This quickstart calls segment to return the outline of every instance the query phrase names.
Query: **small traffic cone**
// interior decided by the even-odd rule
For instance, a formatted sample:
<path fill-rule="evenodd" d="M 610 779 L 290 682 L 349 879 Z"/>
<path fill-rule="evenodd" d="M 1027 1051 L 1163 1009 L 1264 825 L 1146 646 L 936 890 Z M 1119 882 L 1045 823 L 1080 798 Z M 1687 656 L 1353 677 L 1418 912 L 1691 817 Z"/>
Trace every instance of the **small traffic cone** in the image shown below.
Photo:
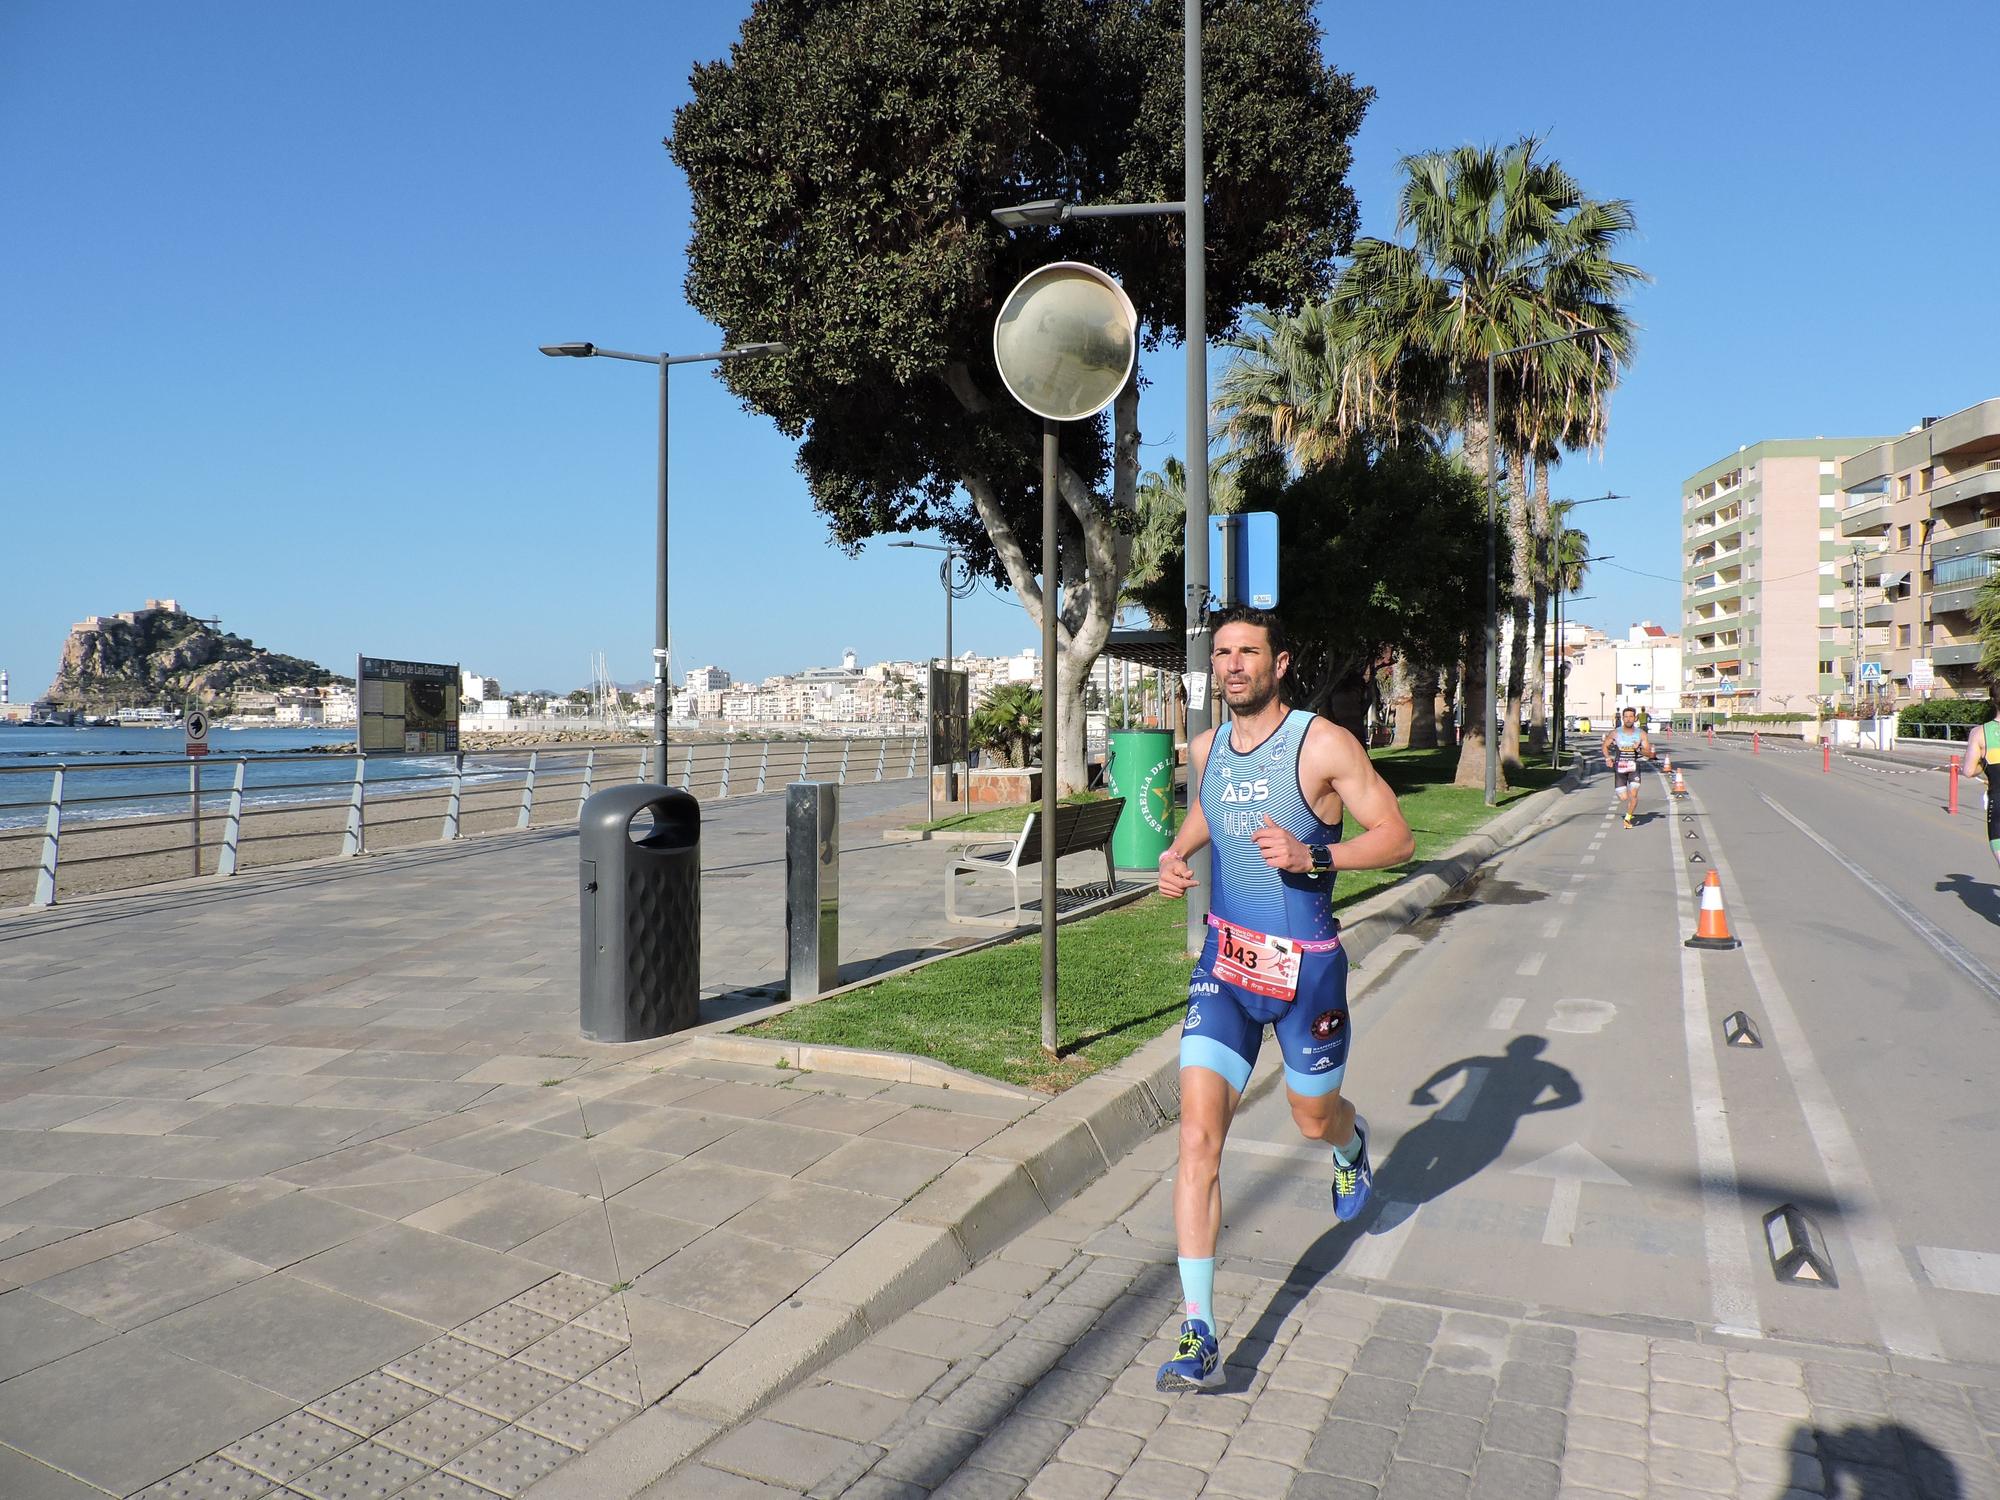
<path fill-rule="evenodd" d="M 1673 770 L 1671 755 L 1670 753 L 1662 752 L 1661 763 L 1662 770 L 1670 772 Z"/>
<path fill-rule="evenodd" d="M 1719 875 L 1711 869 L 1707 874 L 1702 888 L 1696 935 L 1685 942 L 1684 946 L 1691 948 L 1729 950 L 1741 945 L 1730 932 L 1723 900 Z"/>
<path fill-rule="evenodd" d="M 1673 772 L 1672 787 L 1672 795 L 1677 798 L 1685 797 L 1688 792 L 1683 773 L 1677 769 Z"/>

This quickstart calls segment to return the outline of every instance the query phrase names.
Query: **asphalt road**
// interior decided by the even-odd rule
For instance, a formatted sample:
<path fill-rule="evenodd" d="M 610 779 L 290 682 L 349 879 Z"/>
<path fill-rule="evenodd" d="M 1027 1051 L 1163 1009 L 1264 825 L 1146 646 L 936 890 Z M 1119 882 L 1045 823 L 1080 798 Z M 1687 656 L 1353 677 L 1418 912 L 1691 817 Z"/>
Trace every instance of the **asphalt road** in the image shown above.
<path fill-rule="evenodd" d="M 1627 1316 L 1883 1350 L 1906 1359 L 1993 1363 L 2000 1348 L 2000 1200 L 1991 1169 L 2000 1144 L 2000 884 L 1985 845 L 1976 785 L 1948 818 L 1940 772 L 1893 773 L 1839 757 L 1823 772 L 1819 753 L 1708 746 L 1684 737 L 1661 744 L 1684 768 L 1691 795 L 1670 803 L 1663 774 L 1646 778 L 1637 828 L 1620 827 L 1602 767 L 1527 840 L 1357 973 L 1356 1042 L 1347 1088 L 1368 1119 L 1382 1209 L 1343 1229 L 1330 1220 L 1324 1149 L 1300 1143 L 1279 1090 L 1255 1100 L 1238 1119 L 1225 1161 L 1223 1256 L 1258 1261 L 1261 1274 L 1329 1273 L 1460 1297 L 1487 1295 L 1585 1315 Z M 1800 1207 L 1824 1235 L 1832 1284 L 1782 1285 L 1773 1273 L 1762 1217 L 1784 1202 Z M 1699 883 L 1715 869 L 1741 949 L 1690 951 Z M 1127 1233 L 1170 1244 L 1166 1194 L 1152 1192 L 1126 1216 Z M 1748 1015 L 1763 1046 L 1725 1046 L 1724 1017 Z"/>

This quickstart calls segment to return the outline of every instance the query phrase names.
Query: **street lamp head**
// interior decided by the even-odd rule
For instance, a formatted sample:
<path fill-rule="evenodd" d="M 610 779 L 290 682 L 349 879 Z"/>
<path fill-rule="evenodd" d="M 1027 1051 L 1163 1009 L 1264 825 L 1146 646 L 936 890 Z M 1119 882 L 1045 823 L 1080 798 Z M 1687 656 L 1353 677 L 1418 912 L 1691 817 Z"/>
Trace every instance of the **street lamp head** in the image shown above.
<path fill-rule="evenodd" d="M 540 352 L 549 357 L 591 357 L 595 352 L 594 344 L 587 342 L 572 342 L 540 346 Z"/>
<path fill-rule="evenodd" d="M 894 540 L 887 543 L 888 546 L 896 548 L 912 548 L 916 545 L 913 541 L 907 540 Z"/>
<path fill-rule="evenodd" d="M 1049 198 L 999 208 L 992 211 L 992 217 L 1004 227 L 1011 229 L 1051 225 L 1061 222 L 1066 216 L 1068 205 L 1063 199 Z"/>
<path fill-rule="evenodd" d="M 730 346 L 722 352 L 725 357 L 730 359 L 784 355 L 789 352 L 789 345 L 783 342 L 774 341 Z"/>

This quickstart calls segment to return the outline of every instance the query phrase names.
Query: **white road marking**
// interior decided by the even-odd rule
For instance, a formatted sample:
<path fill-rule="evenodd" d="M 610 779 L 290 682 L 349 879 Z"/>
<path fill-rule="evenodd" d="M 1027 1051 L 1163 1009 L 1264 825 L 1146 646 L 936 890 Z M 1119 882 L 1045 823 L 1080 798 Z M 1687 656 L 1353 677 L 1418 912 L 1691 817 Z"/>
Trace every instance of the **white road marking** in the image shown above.
<path fill-rule="evenodd" d="M 1602 1031 L 1616 1016 L 1616 1005 L 1610 1002 L 1596 999 L 1561 999 L 1556 1002 L 1545 1029 L 1577 1034 L 1592 1034 Z"/>
<path fill-rule="evenodd" d="M 1933 1285 L 1944 1289 L 2000 1296 L 2000 1253 L 1919 1246 L 1916 1252 L 1926 1274 Z"/>
<path fill-rule="evenodd" d="M 1558 937 L 1564 924 L 1564 918 L 1556 915 L 1543 925 L 1542 936 L 1546 939 L 1553 939 Z"/>
<path fill-rule="evenodd" d="M 1594 864 L 1597 859 L 1597 855 L 1593 854 L 1586 854 L 1580 858 L 1579 863 L 1585 865 Z"/>
<path fill-rule="evenodd" d="M 1451 1099 L 1438 1109 L 1434 1118 L 1441 1121 L 1462 1122 L 1468 1118 L 1473 1105 L 1490 1071 L 1484 1065 L 1465 1068 L 1462 1083 Z"/>
<path fill-rule="evenodd" d="M 1252 1138 L 1238 1138 L 1233 1136 L 1226 1141 L 1225 1149 L 1229 1152 L 1318 1166 L 1327 1166 L 1330 1172 L 1331 1149 L 1327 1147 L 1313 1147 L 1275 1143 Z"/>
<path fill-rule="evenodd" d="M 1764 1337 L 1757 1300 L 1752 1287 L 1750 1249 L 1737 1197 L 1738 1176 L 1699 952 L 1684 945 L 1695 929 L 1692 902 L 1676 899 L 1674 905 L 1679 940 L 1684 1040 L 1688 1057 L 1697 1167 L 1701 1186 L 1704 1250 L 1708 1270 L 1711 1316 L 1718 1329 Z M 1667 844 L 1677 898 L 1683 887 L 1678 848 Z"/>
<path fill-rule="evenodd" d="M 1525 1166 L 1513 1169 L 1516 1175 L 1551 1178 L 1554 1183 L 1542 1241 L 1545 1245 L 1571 1247 L 1580 1208 L 1581 1187 L 1586 1182 L 1611 1186 L 1628 1187 L 1629 1182 L 1579 1143 L 1573 1142 Z"/>
<path fill-rule="evenodd" d="M 1504 997 L 1497 1002 L 1486 1024 L 1489 1029 L 1502 1030 L 1511 1029 L 1525 1004 L 1525 997 Z"/>
<path fill-rule="evenodd" d="M 1381 1209 L 1379 1222 L 1389 1223 L 1391 1227 L 1362 1237 L 1341 1261 L 1339 1270 L 1369 1280 L 1387 1280 L 1414 1226 L 1422 1205 L 1385 1201 Z"/>
<path fill-rule="evenodd" d="M 1524 976 L 1538 975 L 1546 958 L 1546 953 L 1538 951 L 1525 957 L 1517 968 L 1517 975 Z"/>
<path fill-rule="evenodd" d="M 1879 1196 L 1833 1092 L 1815 1058 L 1806 1032 L 1753 924 L 1741 912 L 1745 897 L 1733 877 L 1716 832 L 1710 831 L 1712 863 L 1726 887 L 1735 892 L 1739 909 L 1732 918 L 1749 974 L 1763 1004 L 1776 1049 L 1790 1077 L 1809 1134 L 1840 1203 L 1841 1220 L 1871 1302 L 1883 1343 L 1893 1352 L 1915 1358 L 1943 1360 L 1944 1350 L 1915 1283 L 1881 1212 Z M 1844 859 L 1766 797 L 1765 801 L 1845 864 Z"/>
<path fill-rule="evenodd" d="M 1590 877 L 1586 874 L 1581 872 L 1573 872 L 1570 878 L 1573 883 L 1579 883 L 1584 881 Z"/>
<path fill-rule="evenodd" d="M 1938 953 L 1965 972 L 1992 999 L 2000 1002 L 2000 977 L 1975 958 L 1952 938 L 1921 915 L 1789 811 L 1760 792 L 1760 799 L 1836 861 L 1874 894 Z"/>
<path fill-rule="evenodd" d="M 1576 900 L 1576 893 L 1572 890 L 1565 890 L 1557 893 L 1558 904 L 1566 906 L 1574 905 Z"/>

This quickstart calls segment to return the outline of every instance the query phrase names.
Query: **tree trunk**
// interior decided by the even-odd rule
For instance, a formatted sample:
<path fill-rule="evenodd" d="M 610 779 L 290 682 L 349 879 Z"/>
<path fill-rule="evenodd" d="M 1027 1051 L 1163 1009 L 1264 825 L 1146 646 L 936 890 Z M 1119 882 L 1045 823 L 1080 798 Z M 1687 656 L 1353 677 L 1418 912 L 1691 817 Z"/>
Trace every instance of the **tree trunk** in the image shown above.
<path fill-rule="evenodd" d="M 1365 673 L 1357 668 L 1344 672 L 1326 694 L 1322 714 L 1334 723 L 1347 730 L 1366 748 L 1368 743 L 1366 730 L 1367 688 Z"/>
<path fill-rule="evenodd" d="M 1438 745 L 1438 706 L 1440 682 L 1440 672 L 1436 666 L 1420 666 L 1412 672 L 1408 743 L 1411 749 L 1433 749 Z"/>
<path fill-rule="evenodd" d="M 1533 634 L 1529 674 L 1529 699 L 1531 707 L 1530 750 L 1536 753 L 1544 753 L 1549 743 L 1547 692 L 1546 639 L 1549 620 L 1549 577 L 1541 566 L 1536 567 L 1533 579 L 1534 596 Z M 1548 463 L 1538 460 L 1535 467 L 1532 501 L 1534 534 L 1540 550 L 1546 557 L 1538 556 L 1537 561 L 1560 565 L 1554 553 L 1556 539 L 1553 535 L 1550 508 Z"/>
<path fill-rule="evenodd" d="M 1466 653 L 1460 754 L 1454 784 L 1484 788 L 1486 747 L 1494 716 L 1485 669 L 1487 645 L 1485 632 L 1492 629 L 1495 622 L 1488 620 L 1480 631 L 1473 632 Z M 1485 376 L 1483 371 L 1466 379 L 1465 449 L 1477 472 L 1490 473 L 1492 435 L 1485 400 Z"/>
<path fill-rule="evenodd" d="M 1388 700 L 1393 717 L 1392 748 L 1410 748 L 1414 726 L 1416 696 L 1413 685 L 1414 681 L 1408 657 L 1399 653 L 1396 658 Z"/>
<path fill-rule="evenodd" d="M 1522 703 L 1525 689 L 1527 647 L 1532 607 L 1532 555 L 1529 531 L 1527 457 L 1523 452 L 1509 455 L 1509 487 L 1507 499 L 1507 519 L 1512 568 L 1509 600 L 1512 629 L 1506 664 L 1506 704 L 1501 753 L 1502 763 L 1513 769 L 1521 764 Z"/>
<path fill-rule="evenodd" d="M 1082 687 L 1108 639 L 1131 550 L 1130 531 L 1117 523 L 1114 512 L 1135 510 L 1139 464 L 1137 371 L 1113 403 L 1112 495 L 1106 502 L 1066 463 L 1060 467 L 1057 486 L 1061 507 L 1082 534 L 1063 549 L 1058 580 L 1039 579 L 1040 537 L 1034 538 L 1035 563 L 1030 563 L 1028 547 L 1007 520 L 987 475 L 970 473 L 960 476 L 1028 617 L 1039 633 L 1044 604 L 1058 609 L 1055 707 L 1057 712 L 1057 789 L 1062 796 L 1085 789 L 1088 780 Z M 947 367 L 946 382 L 967 411 L 982 412 L 990 404 L 963 363 Z"/>

